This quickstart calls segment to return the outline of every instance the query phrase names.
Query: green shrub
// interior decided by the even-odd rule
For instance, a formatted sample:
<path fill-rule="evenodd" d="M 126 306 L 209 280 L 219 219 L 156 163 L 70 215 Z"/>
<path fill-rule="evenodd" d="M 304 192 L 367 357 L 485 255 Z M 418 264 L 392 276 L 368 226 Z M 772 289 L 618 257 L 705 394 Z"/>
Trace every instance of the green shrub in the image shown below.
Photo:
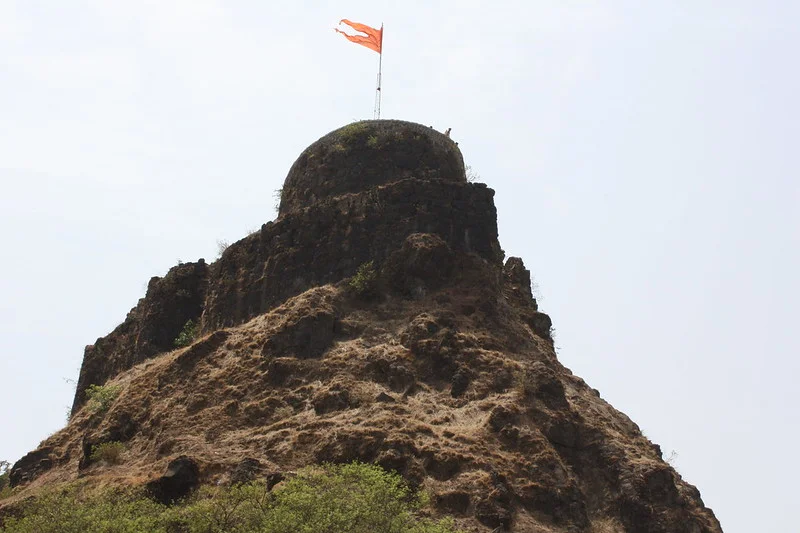
<path fill-rule="evenodd" d="M 399 475 L 387 472 L 374 465 L 354 463 L 343 465 L 326 465 L 301 469 L 296 476 L 270 491 L 264 482 L 256 482 L 228 487 L 204 487 L 188 500 L 169 508 L 150 501 L 139 491 L 106 490 L 89 495 L 82 494 L 76 485 L 50 491 L 25 504 L 21 517 L 8 518 L 5 527 L 0 529 L 4 533 L 223 533 L 321 533 L 326 532 L 375 533 L 457 533 L 451 520 L 433 520 L 415 515 L 422 505 L 420 498 L 412 493 Z"/>
<path fill-rule="evenodd" d="M 125 449 L 124 445 L 120 442 L 116 441 L 112 441 L 94 445 L 92 448 L 90 458 L 91 462 L 98 462 L 102 461 L 107 463 L 116 465 L 122 463 L 122 454 Z"/>
<path fill-rule="evenodd" d="M 236 532 L 243 533 L 267 531 L 262 527 L 273 503 L 273 497 L 264 483 L 256 482 L 225 487 L 202 487 L 187 504 L 174 509 L 173 520 L 187 533 L 199 533 Z"/>
<path fill-rule="evenodd" d="M 189 346 L 193 342 L 197 332 L 197 327 L 193 320 L 190 319 L 186 322 L 181 331 L 174 341 L 174 347 L 179 348 Z"/>
<path fill-rule="evenodd" d="M 357 296 L 365 296 L 375 291 L 377 278 L 377 273 L 373 261 L 369 261 L 361 265 L 354 276 L 349 281 L 349 286 Z"/>
<path fill-rule="evenodd" d="M 428 531 L 429 522 L 415 518 L 412 512 L 419 507 L 419 503 L 412 495 L 408 487 L 398 475 L 387 472 L 377 466 L 354 463 L 342 465 L 325 465 L 320 468 L 311 468 L 301 471 L 297 477 L 287 481 L 283 487 L 275 493 L 275 501 L 265 521 L 265 530 L 276 533 L 313 533 L 325 531 L 350 531 L 356 533 L 380 532 L 397 533 L 416 531 Z"/>
<path fill-rule="evenodd" d="M 48 491 L 29 501 L 24 505 L 22 517 L 10 517 L 6 519 L 5 527 L 0 529 L 5 533 L 167 533 L 169 516 L 165 507 L 146 498 L 141 493 L 109 490 L 88 496 L 82 495 L 75 484 L 67 487 Z"/>
<path fill-rule="evenodd" d="M 86 395 L 88 399 L 87 406 L 91 412 L 96 413 L 104 412 L 108 410 L 113 402 L 119 394 L 121 390 L 121 386 L 103 385 L 90 385 L 86 390 Z"/>
<path fill-rule="evenodd" d="M 221 533 L 231 531 L 241 532 L 290 533 L 346 532 L 357 533 L 449 533 L 455 531 L 450 520 L 435 521 L 418 517 L 413 513 L 421 507 L 420 501 L 410 490 L 399 475 L 387 472 L 375 465 L 354 463 L 342 465 L 327 465 L 302 469 L 296 476 L 269 493 L 264 483 L 252 483 L 226 488 L 207 488 L 201 491 L 193 502 L 179 512 L 180 520 L 190 533 Z"/>

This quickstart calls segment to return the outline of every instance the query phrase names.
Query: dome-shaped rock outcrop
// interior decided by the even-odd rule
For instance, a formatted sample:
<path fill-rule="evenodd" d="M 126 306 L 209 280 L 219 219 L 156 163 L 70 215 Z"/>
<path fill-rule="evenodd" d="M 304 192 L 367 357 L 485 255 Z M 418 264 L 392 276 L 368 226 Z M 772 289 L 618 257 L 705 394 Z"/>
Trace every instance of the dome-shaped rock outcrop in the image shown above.
<path fill-rule="evenodd" d="M 358 193 L 378 185 L 391 183 L 405 178 L 438 179 L 454 182 L 466 182 L 463 158 L 455 142 L 433 128 L 410 122 L 395 120 L 370 120 L 352 123 L 327 134 L 304 150 L 290 169 L 281 192 L 280 215 L 304 208 L 324 199 L 350 193 Z"/>

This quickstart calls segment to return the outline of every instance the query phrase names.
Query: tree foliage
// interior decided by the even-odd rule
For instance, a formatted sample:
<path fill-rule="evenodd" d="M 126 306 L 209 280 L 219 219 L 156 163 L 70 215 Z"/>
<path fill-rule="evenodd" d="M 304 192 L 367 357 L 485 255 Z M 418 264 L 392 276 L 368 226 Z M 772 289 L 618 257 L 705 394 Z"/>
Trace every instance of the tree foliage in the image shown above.
<path fill-rule="evenodd" d="M 113 402 L 119 394 L 121 390 L 121 386 L 107 385 L 90 385 L 86 390 L 86 395 L 88 399 L 87 406 L 93 413 L 104 412 L 108 410 Z"/>
<path fill-rule="evenodd" d="M 302 469 L 296 476 L 270 490 L 264 482 L 255 482 L 227 487 L 205 487 L 180 504 L 170 507 L 153 502 L 137 491 L 106 490 L 89 494 L 82 493 L 76 485 L 50 491 L 26 504 L 21 517 L 10 517 L 0 532 L 6 533 L 358 533 L 457 533 L 451 520 L 434 520 L 417 516 L 423 504 L 422 499 L 411 491 L 399 475 L 385 471 L 374 465 L 354 463 L 343 465 L 324 465 Z"/>

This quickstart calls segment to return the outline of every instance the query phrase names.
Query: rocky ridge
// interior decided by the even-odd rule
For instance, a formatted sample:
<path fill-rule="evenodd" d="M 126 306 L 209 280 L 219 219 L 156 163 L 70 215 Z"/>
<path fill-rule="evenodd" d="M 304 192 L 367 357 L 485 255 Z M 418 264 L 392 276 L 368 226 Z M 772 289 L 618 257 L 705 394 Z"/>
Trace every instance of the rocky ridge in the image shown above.
<path fill-rule="evenodd" d="M 467 531 L 694 533 L 722 531 L 694 488 L 663 460 L 660 449 L 643 436 L 639 428 L 557 360 L 550 336 L 550 318 L 540 311 L 531 293 L 529 272 L 519 257 L 506 260 L 498 242 L 493 192 L 483 184 L 468 183 L 457 144 L 429 127 L 398 121 L 357 122 L 326 135 L 303 152 L 285 180 L 278 220 L 264 225 L 260 231 L 230 246 L 217 262 L 180 264 L 163 277 L 151 280 L 146 295 L 115 331 L 87 347 L 70 423 L 13 466 L 11 483 L 33 493 L 39 487 L 81 478 L 131 485 L 147 483 L 155 497 L 168 502 L 202 483 L 233 483 L 264 476 L 278 483 L 285 473 L 316 462 L 368 461 L 390 468 L 433 495 L 434 512 L 454 515 Z M 105 413 L 84 408 L 86 387 L 91 384 L 119 386 L 120 394 Z M 91 462 L 91 447 L 102 442 L 124 442 L 126 461 L 116 467 Z M 171 343 L 189 319 L 200 323 L 200 336 L 190 347 L 173 350 Z M 369 274 L 364 286 L 350 283 L 360 270 Z"/>

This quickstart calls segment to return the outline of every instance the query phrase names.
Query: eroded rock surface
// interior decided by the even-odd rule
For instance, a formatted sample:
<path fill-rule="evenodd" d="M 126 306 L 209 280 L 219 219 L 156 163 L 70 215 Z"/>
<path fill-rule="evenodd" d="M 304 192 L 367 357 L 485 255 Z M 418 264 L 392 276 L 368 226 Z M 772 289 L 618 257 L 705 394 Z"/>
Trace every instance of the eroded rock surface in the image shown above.
<path fill-rule="evenodd" d="M 466 532 L 720 533 L 719 524 L 696 490 L 664 461 L 659 448 L 642 435 L 638 426 L 557 361 L 550 334 L 551 319 L 539 309 L 531 289 L 531 275 L 520 257 L 502 261 L 491 188 L 464 180 L 463 161 L 454 142 L 427 127 L 394 121 L 370 121 L 336 130 L 305 150 L 287 177 L 279 218 L 232 246 L 211 266 L 201 262 L 176 266 L 163 279 L 152 280 L 145 296 L 116 330 L 87 349 L 71 422 L 14 466 L 10 481 L 23 489 L 76 479 L 145 484 L 153 498 L 169 504 L 202 484 L 238 483 L 265 477 L 271 487 L 301 467 L 318 462 L 370 461 L 401 474 L 411 485 L 431 493 L 432 513 L 449 513 Z M 101 413 L 82 408 L 84 386 L 107 382 L 120 388 L 119 396 Z M 123 442 L 125 462 L 118 465 L 88 462 L 87 454 L 96 443 Z M 190 347 L 173 350 L 172 341 L 189 318 L 201 322 L 199 337 Z M 369 299 L 353 289 L 348 280 L 368 261 L 375 270 Z"/>

